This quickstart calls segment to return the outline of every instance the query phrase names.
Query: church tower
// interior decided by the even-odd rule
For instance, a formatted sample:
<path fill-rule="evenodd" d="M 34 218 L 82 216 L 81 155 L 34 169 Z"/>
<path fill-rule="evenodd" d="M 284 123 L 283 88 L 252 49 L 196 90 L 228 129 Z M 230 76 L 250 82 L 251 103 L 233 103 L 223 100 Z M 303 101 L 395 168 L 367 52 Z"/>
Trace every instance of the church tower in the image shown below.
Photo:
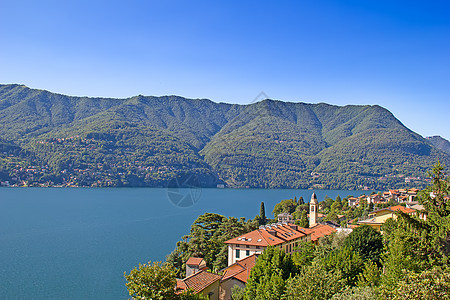
<path fill-rule="evenodd" d="M 310 205 L 309 224 L 310 229 L 313 226 L 317 224 L 317 213 L 319 205 L 318 202 L 316 194 L 313 191 L 309 205 Z"/>

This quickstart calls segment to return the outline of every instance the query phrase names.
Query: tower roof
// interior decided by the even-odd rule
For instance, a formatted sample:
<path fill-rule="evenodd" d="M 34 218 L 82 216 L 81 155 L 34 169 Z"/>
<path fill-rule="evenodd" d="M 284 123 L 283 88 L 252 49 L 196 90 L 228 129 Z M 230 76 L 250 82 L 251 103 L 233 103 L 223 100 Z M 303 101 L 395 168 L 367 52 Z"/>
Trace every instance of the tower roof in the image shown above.
<path fill-rule="evenodd" d="M 317 196 L 316 195 L 314 191 L 311 197 L 311 202 L 315 202 L 314 203 L 318 204 Z"/>

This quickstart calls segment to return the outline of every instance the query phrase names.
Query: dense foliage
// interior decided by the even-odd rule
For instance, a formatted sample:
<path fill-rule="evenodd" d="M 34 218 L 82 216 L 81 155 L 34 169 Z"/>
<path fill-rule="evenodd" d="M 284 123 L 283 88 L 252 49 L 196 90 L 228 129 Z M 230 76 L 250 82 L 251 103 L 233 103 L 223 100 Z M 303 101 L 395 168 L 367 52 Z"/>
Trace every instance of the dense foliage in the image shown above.
<path fill-rule="evenodd" d="M 189 172 L 197 176 L 201 185 L 213 187 L 219 184 L 236 187 L 288 188 L 373 189 L 399 188 L 410 185 L 423 186 L 427 171 L 438 159 L 450 165 L 450 155 L 431 145 L 430 141 L 408 130 L 388 111 L 378 106 L 347 106 L 341 107 L 324 104 L 291 103 L 269 100 L 247 105 L 235 105 L 173 96 L 155 97 L 138 96 L 126 99 L 116 99 L 73 97 L 28 88 L 21 85 L 0 85 L 0 180 L 15 185 L 126 186 L 167 186 L 169 181 Z"/>
<path fill-rule="evenodd" d="M 190 234 L 183 237 L 182 241 L 179 241 L 175 250 L 167 256 L 167 263 L 177 268 L 177 276 L 184 277 L 186 268 L 185 263 L 190 257 L 201 257 L 207 262 L 207 266 L 212 270 L 219 271 L 227 266 L 228 256 L 227 245 L 223 242 L 242 234 L 253 230 L 259 226 L 258 219 L 246 221 L 243 217 L 239 220 L 234 217 L 226 217 L 218 214 L 210 213 L 205 213 L 197 218 L 191 227 Z"/>
<path fill-rule="evenodd" d="M 134 299 L 170 300 L 201 300 L 206 298 L 201 295 L 195 295 L 190 289 L 180 294 L 175 293 L 176 278 L 175 274 L 175 270 L 172 265 L 166 264 L 162 265 L 160 262 L 148 263 L 150 264 L 139 265 L 139 268 L 135 268 L 129 272 L 131 274 L 124 274 L 127 281 L 126 285 L 130 296 Z"/>
<path fill-rule="evenodd" d="M 379 263 L 381 258 L 383 247 L 382 237 L 380 233 L 376 231 L 373 227 L 366 225 L 361 225 L 353 230 L 345 240 L 344 245 L 352 249 L 356 249 L 360 256 L 365 260 L 369 260 L 373 262 Z"/>
<path fill-rule="evenodd" d="M 244 299 L 267 300 L 276 300 L 281 298 L 286 292 L 286 281 L 297 273 L 297 269 L 290 255 L 286 254 L 283 250 L 273 247 L 269 247 L 261 254 L 251 272 L 249 279 L 245 288 L 245 294 Z"/>

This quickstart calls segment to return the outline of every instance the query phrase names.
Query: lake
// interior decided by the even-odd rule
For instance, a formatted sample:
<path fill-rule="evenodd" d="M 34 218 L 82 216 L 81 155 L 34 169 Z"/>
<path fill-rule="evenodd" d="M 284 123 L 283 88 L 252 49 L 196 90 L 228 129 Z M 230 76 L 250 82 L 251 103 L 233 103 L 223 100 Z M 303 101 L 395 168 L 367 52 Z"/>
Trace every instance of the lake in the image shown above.
<path fill-rule="evenodd" d="M 199 215 L 209 211 L 229 216 L 252 218 L 259 213 L 261 200 L 265 202 L 266 216 L 271 217 L 271 212 L 275 204 L 284 199 L 303 196 L 305 201 L 309 201 L 313 190 L 275 189 L 180 189 L 124 188 L 0 188 L 0 299 L 127 299 L 128 295 L 123 274 L 139 264 L 155 260 L 164 260 L 166 255 L 174 249 L 177 241 L 184 235 L 189 233 L 190 226 Z M 349 195 L 358 196 L 372 191 L 348 191 L 318 190 L 316 193 L 320 202 L 327 195 L 333 199 L 338 195 L 345 197 Z"/>

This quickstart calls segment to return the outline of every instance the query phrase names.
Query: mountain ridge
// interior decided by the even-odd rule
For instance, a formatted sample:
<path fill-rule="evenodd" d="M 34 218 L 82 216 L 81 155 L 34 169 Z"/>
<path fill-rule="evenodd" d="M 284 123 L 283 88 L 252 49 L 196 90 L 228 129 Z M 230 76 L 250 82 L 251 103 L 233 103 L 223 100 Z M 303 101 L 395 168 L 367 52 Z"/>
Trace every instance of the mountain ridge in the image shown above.
<path fill-rule="evenodd" d="M 232 187 L 306 188 L 378 188 L 404 186 L 408 183 L 425 184 L 426 172 L 438 159 L 445 163 L 450 162 L 450 155 L 406 127 L 386 109 L 377 105 L 355 105 L 339 106 L 322 103 L 315 104 L 267 99 L 246 105 L 213 102 L 208 99 L 190 99 L 178 96 L 135 96 L 123 99 L 78 97 L 52 93 L 48 91 L 31 89 L 23 85 L 0 85 L 0 140 L 21 148 L 23 155 L 12 156 L 6 151 L 0 159 L 0 179 L 12 182 L 26 181 L 28 185 L 48 183 L 53 184 L 92 186 L 166 186 L 170 180 L 191 171 L 201 179 L 204 186 L 226 185 Z M 36 164 L 46 172 L 39 171 L 31 177 L 17 171 L 19 164 Z"/>
<path fill-rule="evenodd" d="M 440 149 L 448 154 L 450 154 L 450 141 L 446 140 L 447 139 L 440 137 L 442 136 L 432 136 L 430 137 L 426 137 L 426 138 L 431 144 L 439 149 Z"/>

